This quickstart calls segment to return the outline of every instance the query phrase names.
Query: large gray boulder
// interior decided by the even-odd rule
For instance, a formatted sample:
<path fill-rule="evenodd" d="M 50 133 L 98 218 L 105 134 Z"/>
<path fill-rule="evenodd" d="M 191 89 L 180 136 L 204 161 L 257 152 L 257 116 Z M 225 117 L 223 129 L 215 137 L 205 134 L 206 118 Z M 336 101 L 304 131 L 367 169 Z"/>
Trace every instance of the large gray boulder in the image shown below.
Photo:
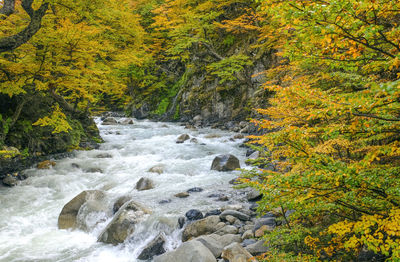
<path fill-rule="evenodd" d="M 269 251 L 269 248 L 265 245 L 265 241 L 264 240 L 260 240 L 253 244 L 251 244 L 245 247 L 246 250 L 254 256 L 256 256 L 260 255 Z"/>
<path fill-rule="evenodd" d="M 234 242 L 240 242 L 241 240 L 240 236 L 231 234 L 220 236 L 216 234 L 211 234 L 209 235 L 205 235 L 198 237 L 194 239 L 200 242 L 208 248 L 213 254 L 216 258 L 220 257 L 224 247 Z"/>
<path fill-rule="evenodd" d="M 184 143 L 185 141 L 190 139 L 190 136 L 187 134 L 183 134 L 181 135 L 177 138 L 176 143 L 181 144 L 179 143 Z"/>
<path fill-rule="evenodd" d="M 139 191 L 149 190 L 154 188 L 154 183 L 151 179 L 141 177 L 137 183 L 135 188 Z"/>
<path fill-rule="evenodd" d="M 212 252 L 200 242 L 195 240 L 184 243 L 175 250 L 164 254 L 155 258 L 153 261 L 156 262 L 215 262 L 217 261 Z"/>
<path fill-rule="evenodd" d="M 122 243 L 131 235 L 134 233 L 136 224 L 144 219 L 145 215 L 151 212 L 138 203 L 134 201 L 130 201 L 125 203 L 114 216 L 112 220 L 103 231 L 99 236 L 98 241 L 115 245 Z"/>
<path fill-rule="evenodd" d="M 59 216 L 58 221 L 58 229 L 75 229 L 79 227 L 78 214 L 83 214 L 80 211 L 84 206 L 87 214 L 91 211 L 101 211 L 104 207 L 103 202 L 105 197 L 105 193 L 101 191 L 97 190 L 89 190 L 82 192 L 67 203 L 63 208 Z"/>
<path fill-rule="evenodd" d="M 114 125 L 118 124 L 117 120 L 115 118 L 111 117 L 107 117 L 102 123 L 102 125 Z"/>
<path fill-rule="evenodd" d="M 220 223 L 221 222 L 219 216 L 210 216 L 203 219 L 199 220 L 198 220 L 188 225 L 187 225 L 182 234 L 182 241 L 187 241 L 191 239 L 199 236 L 213 233 L 222 227 Z"/>
<path fill-rule="evenodd" d="M 160 234 L 155 237 L 152 241 L 148 243 L 138 257 L 138 259 L 143 260 L 147 260 L 151 259 L 155 256 L 160 255 L 166 252 L 165 248 L 164 250 L 164 245 L 166 241 L 164 235 L 160 233 Z"/>
<path fill-rule="evenodd" d="M 220 155 L 216 157 L 215 158 L 212 163 L 211 170 L 224 171 L 232 171 L 238 168 L 240 168 L 240 164 L 238 158 L 230 154 L 225 154 L 227 155 Z"/>
<path fill-rule="evenodd" d="M 232 216 L 243 221 L 247 221 L 250 220 L 250 216 L 241 212 L 234 210 L 226 210 L 221 213 L 220 218 L 225 221 L 228 216 Z"/>
<path fill-rule="evenodd" d="M 230 262 L 249 262 L 249 261 L 253 262 L 257 262 L 257 260 L 245 249 L 238 243 L 233 243 L 225 247 L 222 253 L 222 258 Z"/>

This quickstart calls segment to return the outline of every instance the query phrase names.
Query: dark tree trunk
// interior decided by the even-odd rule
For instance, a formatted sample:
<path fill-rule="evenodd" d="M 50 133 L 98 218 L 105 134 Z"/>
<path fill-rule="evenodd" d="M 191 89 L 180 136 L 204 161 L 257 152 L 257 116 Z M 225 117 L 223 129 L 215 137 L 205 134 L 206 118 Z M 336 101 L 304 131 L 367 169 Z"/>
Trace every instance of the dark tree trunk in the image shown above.
<path fill-rule="evenodd" d="M 0 53 L 13 50 L 30 40 L 37 32 L 40 28 L 42 19 L 46 12 L 50 4 L 44 2 L 36 11 L 32 7 L 33 0 L 22 0 L 22 6 L 29 16 L 30 16 L 31 20 L 28 26 L 20 32 L 14 35 L 2 38 L 0 38 Z M 6 7 L 6 11 L 11 8 L 11 14 L 14 10 L 14 6 L 15 0 L 5 0 L 4 4 L 1 10 L 2 10 Z"/>

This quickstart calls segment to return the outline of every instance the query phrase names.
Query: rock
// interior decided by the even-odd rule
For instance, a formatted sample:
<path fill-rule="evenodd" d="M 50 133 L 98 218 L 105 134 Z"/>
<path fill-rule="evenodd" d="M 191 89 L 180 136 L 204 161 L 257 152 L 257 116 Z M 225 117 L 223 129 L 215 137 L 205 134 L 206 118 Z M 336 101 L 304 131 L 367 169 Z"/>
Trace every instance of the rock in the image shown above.
<path fill-rule="evenodd" d="M 126 119 L 120 122 L 121 124 L 126 125 L 133 125 L 134 123 L 134 121 L 133 120 L 128 118 L 129 119 Z"/>
<path fill-rule="evenodd" d="M 255 231 L 254 236 L 258 238 L 263 236 L 266 233 L 264 232 L 271 231 L 275 228 L 267 225 L 264 225 L 262 226 L 258 229 Z"/>
<path fill-rule="evenodd" d="M 187 134 L 183 134 L 181 135 L 177 138 L 176 143 L 184 143 L 185 141 L 190 139 L 190 136 Z"/>
<path fill-rule="evenodd" d="M 225 195 L 220 195 L 217 200 L 218 201 L 228 201 L 229 199 L 229 197 Z"/>
<path fill-rule="evenodd" d="M 236 136 L 235 134 L 233 138 L 236 139 L 242 139 L 246 137 L 242 134 L 236 134 Z"/>
<path fill-rule="evenodd" d="M 3 177 L 2 183 L 6 186 L 12 187 L 17 185 L 18 183 L 18 178 L 17 180 L 18 173 L 16 173 L 13 175 L 8 174 L 4 179 Z"/>
<path fill-rule="evenodd" d="M 90 173 L 103 173 L 103 170 L 99 168 L 94 167 L 96 168 L 89 168 L 85 170 L 85 172 Z"/>
<path fill-rule="evenodd" d="M 229 215 L 228 214 L 225 218 L 225 220 L 231 224 L 231 225 L 235 223 L 237 219 L 233 216 Z"/>
<path fill-rule="evenodd" d="M 255 220 L 254 232 L 261 228 L 264 225 L 266 225 L 272 228 L 275 228 L 276 226 L 276 221 L 274 217 L 268 217 L 264 218 L 260 218 Z"/>
<path fill-rule="evenodd" d="M 154 166 L 148 170 L 148 172 L 161 174 L 164 173 L 165 165 L 161 164 Z"/>
<path fill-rule="evenodd" d="M 107 117 L 102 123 L 102 125 L 114 125 L 118 124 L 117 120 L 114 119 L 116 118 L 111 117 Z"/>
<path fill-rule="evenodd" d="M 231 171 L 241 167 L 238 159 L 234 156 L 229 154 L 227 155 L 220 155 L 215 158 L 212 163 L 211 170 L 224 171 Z"/>
<path fill-rule="evenodd" d="M 225 225 L 225 226 L 215 232 L 215 234 L 221 235 L 232 234 L 237 234 L 238 232 L 238 228 L 234 226 L 230 225 Z"/>
<path fill-rule="evenodd" d="M 143 260 L 149 260 L 156 256 L 160 255 L 166 252 L 166 250 L 164 248 L 164 243 L 166 242 L 165 238 L 163 234 L 160 234 L 154 238 L 151 242 L 149 242 L 143 250 L 138 257 L 138 259 Z"/>
<path fill-rule="evenodd" d="M 46 161 L 43 161 L 37 164 L 37 168 L 40 169 L 49 169 L 57 164 L 53 161 L 49 160 L 44 160 Z"/>
<path fill-rule="evenodd" d="M 195 240 L 184 243 L 175 250 L 164 254 L 155 258 L 153 261 L 156 262 L 212 262 L 216 262 L 216 259 L 211 251 L 200 242 Z"/>
<path fill-rule="evenodd" d="M 194 122 L 201 122 L 203 119 L 204 118 L 200 115 L 196 115 L 193 119 Z"/>
<path fill-rule="evenodd" d="M 185 216 L 187 219 L 192 221 L 202 219 L 203 217 L 203 215 L 201 211 L 194 209 L 187 211 L 185 215 Z"/>
<path fill-rule="evenodd" d="M 254 238 L 254 234 L 252 230 L 248 230 L 244 232 L 242 236 L 242 240 L 253 238 Z"/>
<path fill-rule="evenodd" d="M 226 210 L 221 213 L 220 218 L 225 221 L 227 216 L 232 216 L 237 218 L 243 221 L 247 221 L 250 220 L 250 217 L 247 215 L 241 212 L 234 210 Z"/>
<path fill-rule="evenodd" d="M 159 201 L 159 204 L 165 204 L 170 203 L 173 201 L 170 199 L 167 199 Z"/>
<path fill-rule="evenodd" d="M 220 226 L 222 225 L 217 225 L 221 222 L 219 216 L 210 216 L 203 219 L 199 220 L 198 220 L 188 225 L 187 225 L 182 234 L 182 241 L 186 241 L 192 238 L 199 237 L 197 236 L 204 235 L 213 233 L 222 227 Z"/>
<path fill-rule="evenodd" d="M 257 241 L 257 242 L 246 246 L 245 248 L 248 252 L 254 256 L 256 256 L 260 255 L 269 251 L 269 249 L 266 245 L 265 247 L 264 242 L 266 241 L 262 240 Z"/>
<path fill-rule="evenodd" d="M 256 239 L 252 238 L 250 239 L 244 239 L 242 243 L 240 244 L 244 247 L 247 247 L 248 246 L 256 243 L 257 241 Z"/>
<path fill-rule="evenodd" d="M 179 217 L 178 220 L 178 225 L 180 229 L 184 227 L 186 221 L 185 217 Z"/>
<path fill-rule="evenodd" d="M 116 202 L 114 203 L 113 208 L 113 212 L 114 214 L 126 203 L 131 200 L 131 197 L 129 196 L 123 196 L 119 198 L 118 198 Z"/>
<path fill-rule="evenodd" d="M 230 262 L 245 262 L 252 261 L 256 262 L 257 260 L 245 249 L 239 244 L 237 243 L 233 243 L 224 248 L 221 257 Z"/>
<path fill-rule="evenodd" d="M 214 257 L 220 257 L 224 247 L 229 245 L 234 242 L 240 242 L 240 236 L 230 234 L 228 235 L 220 236 L 216 234 L 211 234 L 209 235 L 204 235 L 199 237 L 193 240 L 195 240 L 200 242 L 204 245 L 213 253 Z"/>
<path fill-rule="evenodd" d="M 134 201 L 129 201 L 123 205 L 120 209 L 114 216 L 114 217 L 104 230 L 100 235 L 98 239 L 99 242 L 102 242 L 115 245 L 122 243 L 132 234 L 133 234 L 135 229 L 135 225 L 143 219 L 145 215 L 150 213 L 150 211 Z"/>
<path fill-rule="evenodd" d="M 191 141 L 189 142 L 193 143 L 198 144 L 198 140 L 199 139 L 193 138 L 189 140 Z"/>
<path fill-rule="evenodd" d="M 262 198 L 262 194 L 257 190 L 253 188 L 251 188 L 251 189 L 246 195 L 247 200 L 250 201 L 257 201 L 261 199 Z"/>
<path fill-rule="evenodd" d="M 212 210 L 207 212 L 204 217 L 213 216 L 219 216 L 222 212 L 220 210 L 216 209 L 217 210 Z"/>
<path fill-rule="evenodd" d="M 83 205 L 89 201 L 99 201 L 103 200 L 105 196 L 104 192 L 97 190 L 90 190 L 82 192 L 67 203 L 63 208 L 58 218 L 58 229 L 73 229 L 78 228 L 78 222 L 77 217 L 79 212 Z"/>
<path fill-rule="evenodd" d="M 208 134 L 210 135 L 206 135 L 205 138 L 210 139 L 217 138 L 221 138 L 222 136 L 218 134 Z"/>
<path fill-rule="evenodd" d="M 222 207 L 222 209 L 223 211 L 228 210 L 239 210 L 243 209 L 243 205 L 241 204 L 231 204 L 233 205 L 229 205 Z"/>
<path fill-rule="evenodd" d="M 72 167 L 74 168 L 78 168 L 79 170 L 80 167 L 81 166 L 76 163 L 72 163 L 71 166 Z"/>
<path fill-rule="evenodd" d="M 200 192 L 204 191 L 204 189 L 197 187 L 193 187 L 195 188 L 191 188 L 186 191 L 189 193 Z"/>
<path fill-rule="evenodd" d="M 258 151 L 256 151 L 252 153 L 248 156 L 248 159 L 253 159 L 254 160 L 259 158 L 260 156 L 260 152 Z"/>
<path fill-rule="evenodd" d="M 154 184 L 152 180 L 151 179 L 142 177 L 139 180 L 136 184 L 135 188 L 139 191 L 149 190 L 154 188 Z"/>
<path fill-rule="evenodd" d="M 104 153 L 96 155 L 96 158 L 112 158 L 112 155 L 107 153 Z"/>
<path fill-rule="evenodd" d="M 180 198 L 184 198 L 189 197 L 189 193 L 187 192 L 183 192 L 176 194 L 173 196 Z"/>

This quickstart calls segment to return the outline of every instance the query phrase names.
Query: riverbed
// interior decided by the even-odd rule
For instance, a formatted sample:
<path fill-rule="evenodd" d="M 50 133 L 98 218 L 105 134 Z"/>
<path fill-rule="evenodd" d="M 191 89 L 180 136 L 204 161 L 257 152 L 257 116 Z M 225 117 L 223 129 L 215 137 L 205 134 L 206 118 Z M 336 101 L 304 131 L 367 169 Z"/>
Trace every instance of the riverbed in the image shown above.
<path fill-rule="evenodd" d="M 219 154 L 232 154 L 239 158 L 241 166 L 244 167 L 245 149 L 240 147 L 241 139 L 231 139 L 235 133 L 207 128 L 195 130 L 187 129 L 176 123 L 165 123 L 146 121 L 135 121 L 133 125 L 101 125 L 101 120 L 96 119 L 104 142 L 98 150 L 86 151 L 74 151 L 71 157 L 55 161 L 56 165 L 52 169 L 44 170 L 33 168 L 23 171 L 28 178 L 14 188 L 0 187 L 0 261 L 14 262 L 29 261 L 138 261 L 136 258 L 146 244 L 162 231 L 167 235 L 166 250 L 172 250 L 181 244 L 180 239 L 181 230 L 177 226 L 177 219 L 190 209 L 198 209 L 204 212 L 240 201 L 240 191 L 233 190 L 229 181 L 237 177 L 239 171 L 225 172 L 210 171 L 212 160 Z M 117 246 L 97 242 L 97 238 L 113 216 L 108 213 L 101 213 L 87 219 L 88 230 L 59 230 L 57 226 L 58 217 L 64 205 L 83 190 L 103 190 L 107 195 L 107 206 L 112 211 L 113 204 L 119 197 L 127 195 L 152 210 L 152 214 L 143 222 L 137 226 L 132 238 Z M 144 191 L 137 191 L 134 186 L 142 176 L 154 180 L 155 188 Z M 187 141 L 181 145 L 176 143 L 177 136 L 186 133 L 197 139 L 197 143 Z M 189 197 L 181 199 L 173 195 L 184 192 L 194 187 L 202 188 L 203 192 L 192 192 Z M 147 171 L 155 165 L 164 165 L 164 173 L 160 174 Z M 229 201 L 219 201 L 215 195 L 226 195 Z"/>

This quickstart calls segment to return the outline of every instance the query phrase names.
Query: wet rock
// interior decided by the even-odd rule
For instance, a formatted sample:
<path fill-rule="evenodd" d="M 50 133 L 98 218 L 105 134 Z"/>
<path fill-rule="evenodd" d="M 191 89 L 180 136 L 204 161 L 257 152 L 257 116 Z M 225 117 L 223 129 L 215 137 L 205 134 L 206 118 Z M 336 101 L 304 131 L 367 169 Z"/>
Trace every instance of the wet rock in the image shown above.
<path fill-rule="evenodd" d="M 213 216 L 219 216 L 222 212 L 220 210 L 216 209 L 217 210 L 212 210 L 207 212 L 204 217 Z"/>
<path fill-rule="evenodd" d="M 221 213 L 220 218 L 223 220 L 225 220 L 227 216 L 232 216 L 237 218 L 243 221 L 247 221 L 250 220 L 250 217 L 247 215 L 241 212 L 234 210 L 226 210 Z"/>
<path fill-rule="evenodd" d="M 134 123 L 134 121 L 133 120 L 128 118 L 129 119 L 126 119 L 120 122 L 122 125 L 133 125 Z"/>
<path fill-rule="evenodd" d="M 172 202 L 172 200 L 170 199 L 167 199 L 159 201 L 159 204 L 167 204 Z"/>
<path fill-rule="evenodd" d="M 184 227 L 186 221 L 185 217 L 179 217 L 178 220 L 178 225 L 180 229 Z"/>
<path fill-rule="evenodd" d="M 262 240 L 260 240 L 255 243 L 247 245 L 245 248 L 251 255 L 256 256 L 260 255 L 269 251 L 269 248 L 263 243 L 266 241 Z"/>
<path fill-rule="evenodd" d="M 104 119 L 102 123 L 102 125 L 114 125 L 118 124 L 117 120 L 115 118 L 111 117 L 108 117 Z"/>
<path fill-rule="evenodd" d="M 186 261 L 195 262 L 217 262 L 212 252 L 200 242 L 195 240 L 184 243 L 175 250 L 164 254 L 155 258 L 153 262 L 182 262 Z"/>
<path fill-rule="evenodd" d="M 245 249 L 239 244 L 237 243 L 233 243 L 228 246 L 224 248 L 221 257 L 230 262 L 245 262 L 252 261 L 256 262 L 257 260 Z"/>
<path fill-rule="evenodd" d="M 130 196 L 123 196 L 119 198 L 118 198 L 116 202 L 114 203 L 113 208 L 113 212 L 114 214 L 126 203 L 132 199 Z"/>
<path fill-rule="evenodd" d="M 101 153 L 103 154 L 99 154 L 94 157 L 98 158 L 112 158 L 113 156 L 111 154 L 107 153 Z"/>
<path fill-rule="evenodd" d="M 244 247 L 247 247 L 248 246 L 256 243 L 257 241 L 257 240 L 253 238 L 251 239 L 244 239 L 242 243 L 240 244 Z"/>
<path fill-rule="evenodd" d="M 236 136 L 235 134 L 233 138 L 236 139 L 242 139 L 246 137 L 242 134 L 236 134 Z"/>
<path fill-rule="evenodd" d="M 185 216 L 187 219 L 192 221 L 202 219 L 203 217 L 203 215 L 201 211 L 194 209 L 187 211 L 185 215 Z"/>
<path fill-rule="evenodd" d="M 143 260 L 149 260 L 156 256 L 160 255 L 166 252 L 166 250 L 164 248 L 164 243 L 166 242 L 165 238 L 163 234 L 160 234 L 154 238 L 151 242 L 149 242 L 143 250 L 138 257 L 138 259 Z"/>
<path fill-rule="evenodd" d="M 78 228 L 78 221 L 77 217 L 80 210 L 84 205 L 86 203 L 90 201 L 93 202 L 101 202 L 105 196 L 104 192 L 97 190 L 88 190 L 83 192 L 76 196 L 65 205 L 62 210 L 58 218 L 58 229 L 73 229 Z"/>
<path fill-rule="evenodd" d="M 198 236 L 203 235 L 214 233 L 216 231 L 221 228 L 219 216 L 210 216 L 203 219 L 199 220 L 198 220 L 188 225 L 187 225 L 182 234 L 182 240 L 185 241 Z"/>
<path fill-rule="evenodd" d="M 154 184 L 152 180 L 148 178 L 143 178 L 143 177 L 139 179 L 139 180 L 136 184 L 135 188 L 139 191 L 149 190 L 154 188 Z"/>
<path fill-rule="evenodd" d="M 276 227 L 276 221 L 274 217 L 267 217 L 265 218 L 260 218 L 255 220 L 254 232 L 261 228 L 261 227 L 265 225 L 268 226 L 273 229 L 274 228 Z"/>
<path fill-rule="evenodd" d="M 8 174 L 4 179 L 3 177 L 2 183 L 6 186 L 12 187 L 17 185 L 18 184 L 18 180 L 17 178 L 18 174 L 16 173 L 12 175 L 10 174 Z"/>
<path fill-rule="evenodd" d="M 262 198 L 262 194 L 257 190 L 252 188 L 251 189 L 246 195 L 247 200 L 250 201 L 257 201 L 261 199 Z"/>
<path fill-rule="evenodd" d="M 76 163 L 72 163 L 71 166 L 71 167 L 79 169 L 80 167 L 80 165 Z"/>
<path fill-rule="evenodd" d="M 103 170 L 101 168 L 97 168 L 95 167 L 93 168 L 89 168 L 85 170 L 85 172 L 90 173 L 103 173 Z"/>
<path fill-rule="evenodd" d="M 198 187 L 193 187 L 195 188 L 191 188 L 187 190 L 188 193 L 201 192 L 205 189 L 203 189 Z"/>
<path fill-rule="evenodd" d="M 57 164 L 53 161 L 49 160 L 44 160 L 46 161 L 43 161 L 37 164 L 37 168 L 40 169 L 49 169 Z"/>
<path fill-rule="evenodd" d="M 187 192 L 183 192 L 176 194 L 173 196 L 180 198 L 184 198 L 189 197 L 189 193 Z"/>
<path fill-rule="evenodd" d="M 161 164 L 154 166 L 148 170 L 148 172 L 161 174 L 164 173 L 165 165 Z"/>
<path fill-rule="evenodd" d="M 98 241 L 110 244 L 116 245 L 125 241 L 129 236 L 133 234 L 135 229 L 135 225 L 143 219 L 145 215 L 150 213 L 150 211 L 134 201 L 129 201 L 122 206 L 119 211 L 115 214 L 113 219 L 99 236 Z"/>
<path fill-rule="evenodd" d="M 238 159 L 234 156 L 229 154 L 225 155 L 220 155 L 215 158 L 212 163 L 211 170 L 224 171 L 231 171 L 241 167 Z"/>
<path fill-rule="evenodd" d="M 193 138 L 189 140 L 191 141 L 189 142 L 193 143 L 198 144 L 199 141 L 197 140 L 199 139 Z"/>
<path fill-rule="evenodd" d="M 179 143 L 184 143 L 185 141 L 190 139 L 190 136 L 187 134 L 183 134 L 181 135 L 177 138 L 176 143 L 181 144 Z"/>
<path fill-rule="evenodd" d="M 222 202 L 230 200 L 229 199 L 229 197 L 225 195 L 220 195 L 217 200 L 218 201 L 222 201 Z"/>
<path fill-rule="evenodd" d="M 225 247 L 235 242 L 240 242 L 240 236 L 236 235 L 229 234 L 229 235 L 220 236 L 216 234 L 209 234 L 211 235 L 206 235 L 195 238 L 194 240 L 201 242 L 204 245 L 213 253 L 214 257 L 220 257 L 224 247 Z"/>
<path fill-rule="evenodd" d="M 218 134 L 209 134 L 205 136 L 205 138 L 210 139 L 217 138 L 221 138 L 222 136 Z"/>

